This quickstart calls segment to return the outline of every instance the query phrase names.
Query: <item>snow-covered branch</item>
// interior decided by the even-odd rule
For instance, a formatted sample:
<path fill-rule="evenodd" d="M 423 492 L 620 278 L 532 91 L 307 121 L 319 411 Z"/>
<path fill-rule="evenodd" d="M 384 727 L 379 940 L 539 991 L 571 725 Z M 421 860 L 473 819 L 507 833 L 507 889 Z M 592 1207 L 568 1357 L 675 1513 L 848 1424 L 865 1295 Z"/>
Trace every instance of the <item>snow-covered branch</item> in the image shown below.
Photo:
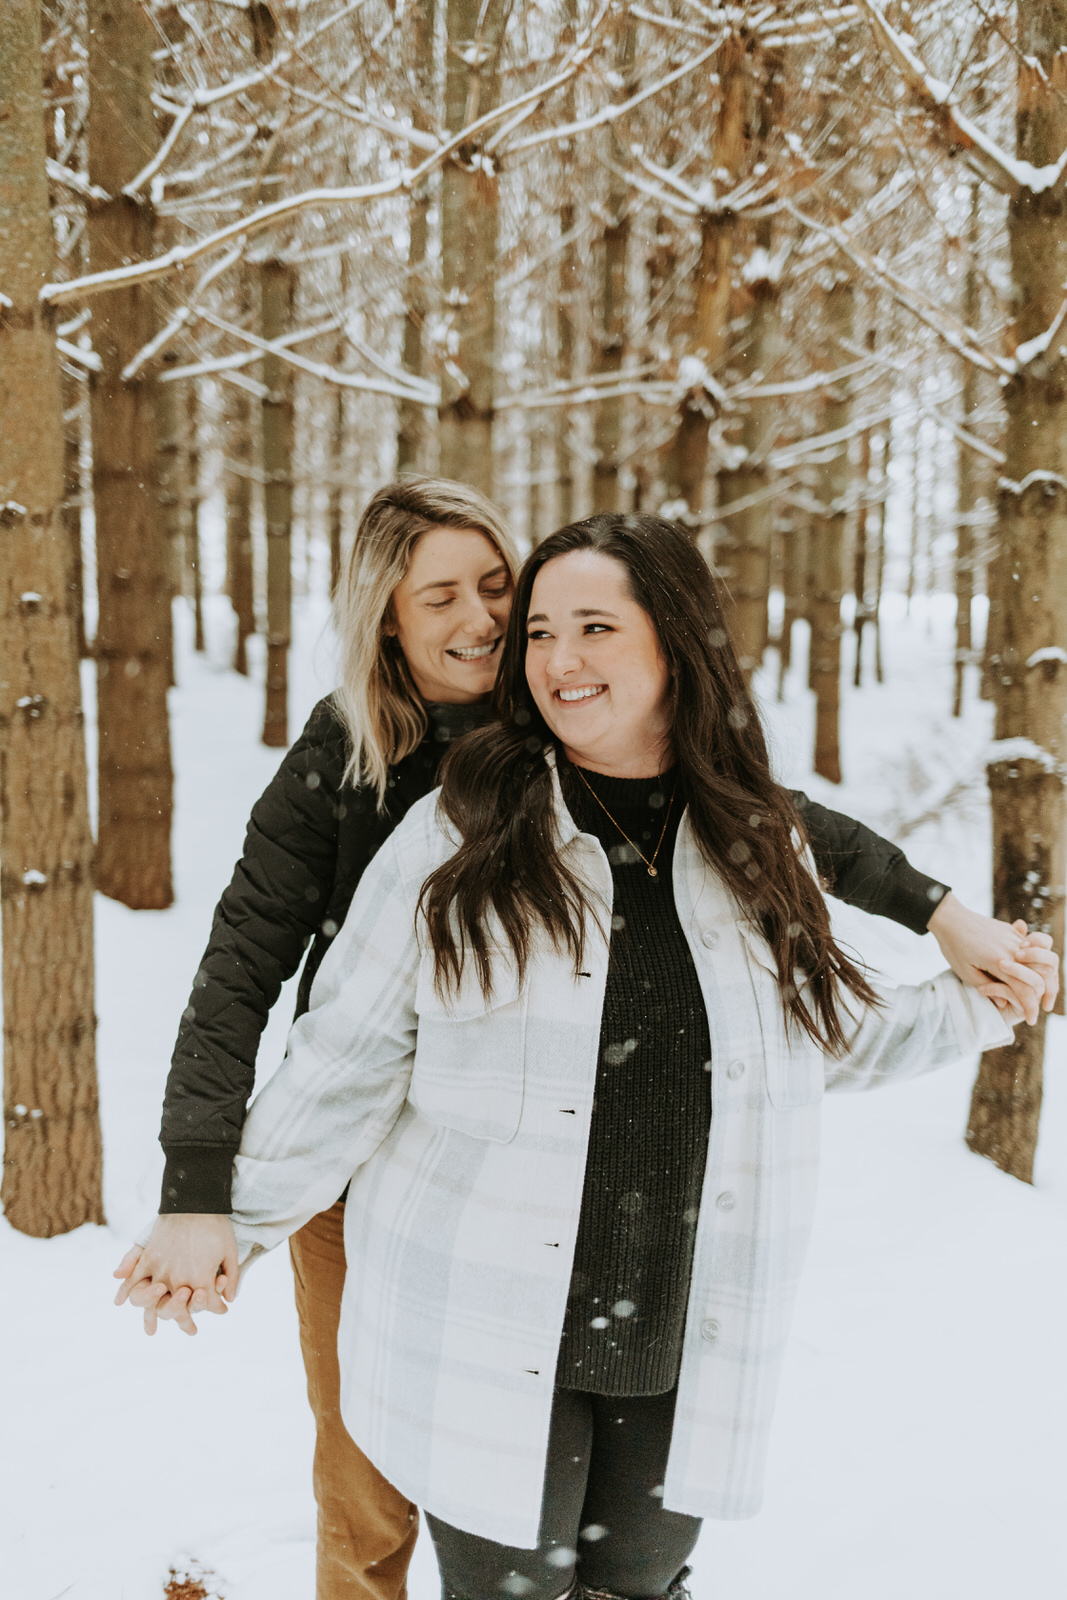
<path fill-rule="evenodd" d="M 107 202 L 112 196 L 104 189 L 97 185 L 90 183 L 87 179 L 51 158 L 46 158 L 46 169 L 48 178 L 84 198 Z"/>
<path fill-rule="evenodd" d="M 508 146 L 509 153 L 515 153 L 572 137 L 612 123 L 627 115 L 638 106 L 695 71 L 718 52 L 722 41 L 722 36 L 694 57 L 646 88 L 638 91 L 625 101 L 609 105 L 585 118 L 533 134 Z"/>
<path fill-rule="evenodd" d="M 786 201 L 783 207 L 805 226 L 833 240 L 855 265 L 885 286 L 896 301 L 936 334 L 959 355 L 984 371 L 999 376 L 1010 376 L 1013 370 L 1012 363 L 987 349 L 972 329 L 965 326 L 942 307 L 930 302 L 915 285 L 903 282 L 879 256 L 863 248 L 841 227 L 816 220 Z"/>
<path fill-rule="evenodd" d="M 859 5 L 909 85 L 916 100 L 935 120 L 944 140 L 960 151 L 973 170 L 1004 194 L 1014 198 L 1021 192 L 1042 193 L 1061 183 L 1067 170 L 1067 149 L 1056 163 L 1039 168 L 1029 162 L 1011 157 L 961 109 L 950 86 L 932 75 L 926 68 L 915 48 L 913 40 L 892 27 L 876 0 L 858 0 Z"/>
<path fill-rule="evenodd" d="M 391 177 L 367 184 L 313 188 L 260 207 L 253 212 L 190 244 L 176 246 L 160 257 L 42 287 L 40 299 L 56 305 L 121 287 L 155 281 L 183 271 L 188 265 L 232 243 L 290 220 L 305 210 L 338 205 L 362 204 L 372 200 L 414 191 L 430 173 L 439 168 L 462 146 L 477 143 L 484 131 L 510 118 L 518 106 L 537 100 L 575 76 L 583 62 L 576 61 L 547 84 L 536 85 L 510 101 L 487 112 L 443 142 L 417 166 L 403 169 Z M 693 61 L 684 70 L 692 70 L 700 61 Z M 668 80 L 663 80 L 656 88 L 663 88 Z"/>
<path fill-rule="evenodd" d="M 397 399 L 413 401 L 419 404 L 437 403 L 438 390 L 434 387 L 432 402 L 427 395 L 428 385 L 417 389 L 406 382 L 402 384 L 358 374 L 344 372 L 330 364 L 312 361 L 296 354 L 281 341 L 266 341 L 258 336 L 202 309 L 199 315 L 202 320 L 248 345 L 261 354 L 276 356 L 295 368 L 337 386 L 365 392 L 384 394 Z"/>
<path fill-rule="evenodd" d="M 340 324 L 339 316 L 332 316 L 327 320 L 290 332 L 271 342 L 269 351 L 255 348 L 221 357 L 206 358 L 201 361 L 166 369 L 158 375 L 157 382 L 168 383 L 214 374 L 231 373 L 249 366 L 262 359 L 265 353 L 278 354 L 291 347 L 336 330 Z"/>

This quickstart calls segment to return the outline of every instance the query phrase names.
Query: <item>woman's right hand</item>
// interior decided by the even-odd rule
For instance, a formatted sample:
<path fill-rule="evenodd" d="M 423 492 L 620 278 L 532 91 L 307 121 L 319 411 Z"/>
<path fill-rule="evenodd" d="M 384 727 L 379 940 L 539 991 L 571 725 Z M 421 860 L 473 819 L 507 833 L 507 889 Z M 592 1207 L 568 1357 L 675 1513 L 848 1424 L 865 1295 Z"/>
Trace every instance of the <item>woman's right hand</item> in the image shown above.
<path fill-rule="evenodd" d="M 157 1319 L 174 1320 L 183 1331 L 192 1336 L 197 1331 L 191 1313 L 204 1310 L 223 1315 L 236 1294 L 238 1281 L 236 1240 L 230 1217 L 217 1214 L 175 1214 L 158 1216 L 146 1244 L 132 1247 L 113 1274 L 123 1280 L 115 1298 L 116 1306 L 128 1301 L 144 1311 L 145 1332 L 151 1335 L 156 1331 Z"/>

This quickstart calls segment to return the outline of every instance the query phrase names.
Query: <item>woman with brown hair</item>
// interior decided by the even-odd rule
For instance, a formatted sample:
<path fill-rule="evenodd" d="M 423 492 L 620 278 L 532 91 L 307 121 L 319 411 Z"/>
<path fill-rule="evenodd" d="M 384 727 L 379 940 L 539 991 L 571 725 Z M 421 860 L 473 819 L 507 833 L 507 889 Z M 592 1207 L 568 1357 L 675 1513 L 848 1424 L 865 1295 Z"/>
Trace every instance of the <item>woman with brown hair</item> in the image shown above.
<path fill-rule="evenodd" d="M 296 1231 L 348 1180 L 344 1238 L 350 1273 L 340 1323 L 341 1404 L 347 1428 L 389 1480 L 427 1512 L 447 1600 L 554 1599 L 562 1595 L 680 1596 L 702 1516 L 751 1516 L 758 1508 L 777 1377 L 813 1209 L 823 1087 L 866 1088 L 1007 1040 L 1023 1008 L 999 993 L 1003 1012 L 948 973 L 921 987 L 879 990 L 835 942 L 794 802 L 773 780 L 757 712 L 725 630 L 720 587 L 685 533 L 656 518 L 599 516 L 559 531 L 533 553 L 519 577 L 493 704 L 499 720 L 458 740 L 444 762 L 442 791 L 414 807 L 365 873 L 279 1070 L 252 1106 L 235 1169 L 234 1220 L 242 1262 Z M 1044 937 L 1007 973 L 1037 996 L 1056 961 Z"/>
<path fill-rule="evenodd" d="M 343 662 L 343 687 L 319 705 L 252 814 L 244 854 L 219 905 L 181 1028 L 167 1089 L 162 1138 L 166 1157 L 161 1213 L 150 1239 L 122 1262 L 120 1296 L 143 1308 L 149 1332 L 160 1315 L 193 1333 L 192 1310 L 223 1310 L 236 1289 L 236 1247 L 229 1219 L 231 1173 L 252 1087 L 258 1039 L 283 981 L 296 970 L 310 944 L 299 990 L 298 1015 L 307 1010 L 312 979 L 344 920 L 359 877 L 409 808 L 436 785 L 440 757 L 455 737 L 485 719 L 511 600 L 515 554 L 496 509 L 472 490 L 444 480 L 411 478 L 384 487 L 369 501 L 347 561 L 336 605 Z M 344 1274 L 342 1181 L 292 1240 L 302 1344 L 317 1427 L 315 1480 L 319 1511 L 319 1597 L 323 1600 L 358 1594 L 389 1600 L 401 1595 L 414 1535 L 414 1506 L 373 1468 L 342 1426 L 338 1402 L 337 1329 Z M 1017 932 L 971 913 L 869 831 L 794 795 L 801 804 L 818 868 L 843 897 L 922 931 L 930 921 L 955 965 L 973 978 L 1024 944 Z M 1013 983 L 1032 1007 L 1036 966 L 1027 979 L 1004 973 L 1004 997 Z"/>

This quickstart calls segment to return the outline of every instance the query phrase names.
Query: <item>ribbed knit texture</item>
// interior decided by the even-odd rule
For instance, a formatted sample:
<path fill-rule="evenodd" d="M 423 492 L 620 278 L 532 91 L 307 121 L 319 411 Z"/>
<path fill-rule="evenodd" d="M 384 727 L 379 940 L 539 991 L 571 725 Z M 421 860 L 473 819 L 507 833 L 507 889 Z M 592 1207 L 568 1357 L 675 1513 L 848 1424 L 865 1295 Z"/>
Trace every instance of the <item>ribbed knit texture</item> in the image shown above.
<path fill-rule="evenodd" d="M 608 856 L 614 881 L 614 914 L 591 1131 L 573 1274 L 556 1376 L 558 1385 L 605 1395 L 651 1395 L 667 1392 L 678 1378 L 695 1235 L 711 1120 L 708 1024 L 695 968 L 675 907 L 671 866 L 684 799 L 675 793 L 653 878 L 622 837 L 624 832 L 651 860 L 677 778 L 673 771 L 653 780 L 610 779 L 590 772 L 583 773 L 623 832 L 600 810 L 574 771 L 560 760 L 564 796 L 580 829 L 598 837 Z"/>

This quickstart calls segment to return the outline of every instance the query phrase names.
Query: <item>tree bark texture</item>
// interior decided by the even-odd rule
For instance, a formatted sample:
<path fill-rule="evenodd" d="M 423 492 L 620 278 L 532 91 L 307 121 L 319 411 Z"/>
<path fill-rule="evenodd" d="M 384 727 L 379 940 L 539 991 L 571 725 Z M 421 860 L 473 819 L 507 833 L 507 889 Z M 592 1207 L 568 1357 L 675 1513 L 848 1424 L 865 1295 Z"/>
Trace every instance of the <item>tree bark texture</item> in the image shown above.
<path fill-rule="evenodd" d="M 424 333 L 430 306 L 427 279 L 427 255 L 429 239 L 429 213 L 433 196 L 428 182 L 410 197 L 408 205 L 408 251 L 402 348 L 402 366 L 410 375 L 423 376 L 425 368 Z M 440 111 L 436 89 L 436 0 L 418 0 L 411 15 L 414 40 L 414 72 L 429 110 L 439 119 Z M 426 407 L 406 399 L 397 403 L 397 473 L 425 470 L 430 442 L 430 415 Z M 347 285 L 342 282 L 343 303 L 347 303 Z M 349 263 L 342 257 L 342 279 Z"/>
<path fill-rule="evenodd" d="M 593 317 L 594 329 L 593 374 L 603 377 L 621 373 L 626 349 L 628 296 L 627 283 L 630 235 L 629 190 L 620 176 L 609 170 L 607 185 L 605 225 L 600 250 L 599 273 Z M 593 513 L 622 511 L 619 484 L 619 473 L 624 421 L 624 401 L 618 396 L 600 400 L 595 407 L 593 423 Z M 614 69 L 623 82 L 622 94 L 631 94 L 636 44 L 636 22 L 626 15 L 620 19 L 615 48 Z"/>
<path fill-rule="evenodd" d="M 474 145 L 460 146 L 441 173 L 442 282 L 448 339 L 441 374 L 442 391 L 439 418 L 440 471 L 444 476 L 470 483 L 490 496 L 493 491 L 493 433 L 496 329 L 495 284 L 500 183 L 493 161 Z M 508 0 L 447 0 L 446 127 L 453 134 L 496 105 L 504 27 L 509 11 Z"/>
<path fill-rule="evenodd" d="M 201 498 L 200 487 L 199 398 L 195 380 L 191 380 L 184 386 L 186 453 L 185 457 L 184 512 L 183 521 L 185 581 L 184 589 L 192 601 L 194 617 L 194 648 L 199 654 L 205 651 L 205 642 L 200 534 L 200 516 Z"/>
<path fill-rule="evenodd" d="M 685 502 L 684 520 L 699 522 L 703 506 L 709 430 L 715 407 L 703 377 L 722 362 L 729 328 L 739 221 L 734 211 L 717 210 L 705 213 L 700 219 L 700 248 L 692 299 L 691 321 L 682 330 L 680 376 L 686 378 L 686 363 L 693 365 L 692 380 L 681 403 L 676 432 L 666 455 L 664 469 L 668 500 Z M 735 31 L 725 38 L 718 52 L 719 106 L 713 162 L 718 186 L 731 189 L 741 174 L 748 150 L 747 110 L 750 92 L 750 70 L 746 40 Z"/>
<path fill-rule="evenodd" d="M 848 447 L 845 443 L 818 470 L 817 495 L 820 507 L 813 519 L 811 534 L 811 641 L 810 682 L 816 698 L 814 771 L 831 782 L 841 782 L 839 721 L 842 623 L 846 521 L 846 501 L 850 478 Z M 850 282 L 839 277 L 824 295 L 825 339 L 824 365 L 831 371 L 850 339 L 853 319 L 853 289 Z M 845 428 L 852 408 L 848 390 L 836 384 L 826 391 L 820 405 L 819 433 Z"/>
<path fill-rule="evenodd" d="M 0 275 L 9 303 L 0 310 L 0 896 L 3 954 L 4 1161 L 1 1199 L 8 1222 L 23 1233 L 45 1238 L 104 1218 L 95 1052 L 92 862 L 75 608 L 69 585 L 70 557 L 64 526 L 64 421 L 53 315 L 40 307 L 39 290 L 52 274 L 53 250 L 45 169 L 39 5 L 33 0 L 9 0 L 0 29 Z"/>
<path fill-rule="evenodd" d="M 1002 480 L 998 508 L 1000 637 L 995 679 L 995 739 L 1023 741 L 995 752 L 988 769 L 993 815 L 995 915 L 1049 931 L 1063 949 L 1067 754 L 1067 356 L 1057 340 L 1046 353 L 1022 367 L 1005 386 L 1007 478 Z M 966 1140 L 970 1147 L 1022 1181 L 1031 1181 L 1040 1113 L 1046 1015 L 1042 1011 L 1037 1027 L 1019 1029 L 1013 1045 L 984 1055 L 972 1099 Z M 1040 165 L 1057 160 L 1067 142 L 1067 0 L 1019 0 L 1017 156 Z M 1037 195 L 1024 190 L 1009 206 L 1009 240 L 1018 344 L 1045 332 L 1059 312 L 1067 270 L 1067 208 L 1055 187 Z"/>
<path fill-rule="evenodd" d="M 748 401 L 741 421 L 738 464 L 720 469 L 718 477 L 718 513 L 725 531 L 716 545 L 716 560 L 732 597 L 731 626 L 743 669 L 748 677 L 759 667 L 767 641 L 773 501 L 768 491 L 770 480 L 767 459 L 779 423 L 776 402 L 756 399 Z M 749 282 L 746 322 L 742 344 L 745 376 L 768 375 L 778 358 L 780 339 L 779 285 L 767 277 Z"/>
<path fill-rule="evenodd" d="M 958 446 L 957 535 L 954 568 L 956 603 L 956 641 L 952 715 L 961 716 L 966 667 L 973 660 L 972 614 L 975 585 L 975 554 L 974 517 L 979 497 L 979 471 L 974 449 L 961 441 Z M 977 258 L 980 190 L 978 182 L 974 180 L 972 187 L 967 242 L 968 248 L 963 297 L 962 313 L 966 327 L 977 327 L 980 308 L 980 289 Z M 968 360 L 963 369 L 961 404 L 963 425 L 967 428 L 978 403 L 978 369 Z"/>
<path fill-rule="evenodd" d="M 227 463 L 226 484 L 227 573 L 228 592 L 235 619 L 234 670 L 243 675 L 248 674 L 247 639 L 255 633 L 254 574 L 252 528 L 252 479 L 255 468 L 251 423 L 251 401 L 246 391 L 235 388 L 230 392 L 226 433 Z"/>
<path fill-rule="evenodd" d="M 263 356 L 263 381 L 268 393 L 261 403 L 262 455 L 267 556 L 267 658 L 263 743 L 270 747 L 288 747 L 288 658 L 291 630 L 291 547 L 293 476 L 294 404 L 292 367 L 275 354 Z M 260 266 L 262 339 L 270 341 L 280 338 L 292 325 L 295 296 L 295 268 L 288 262 L 267 259 Z"/>
<path fill-rule="evenodd" d="M 153 291 L 135 286 L 101 294 L 93 304 L 93 344 L 103 368 L 92 377 L 91 402 L 99 616 L 96 646 L 99 722 L 97 888 L 135 909 L 164 908 L 172 902 L 171 862 L 172 776 L 167 707 L 170 660 L 170 607 L 165 554 L 156 505 L 156 440 L 153 383 L 147 379 L 122 380 L 122 370 L 153 332 Z M 150 157 L 157 143 L 150 99 L 156 35 L 143 7 L 131 0 L 88 0 L 88 65 L 92 108 L 89 121 L 89 177 L 114 198 L 87 202 L 90 267 L 104 271 L 152 254 L 153 218 L 150 204 L 125 197 L 122 191 Z"/>

